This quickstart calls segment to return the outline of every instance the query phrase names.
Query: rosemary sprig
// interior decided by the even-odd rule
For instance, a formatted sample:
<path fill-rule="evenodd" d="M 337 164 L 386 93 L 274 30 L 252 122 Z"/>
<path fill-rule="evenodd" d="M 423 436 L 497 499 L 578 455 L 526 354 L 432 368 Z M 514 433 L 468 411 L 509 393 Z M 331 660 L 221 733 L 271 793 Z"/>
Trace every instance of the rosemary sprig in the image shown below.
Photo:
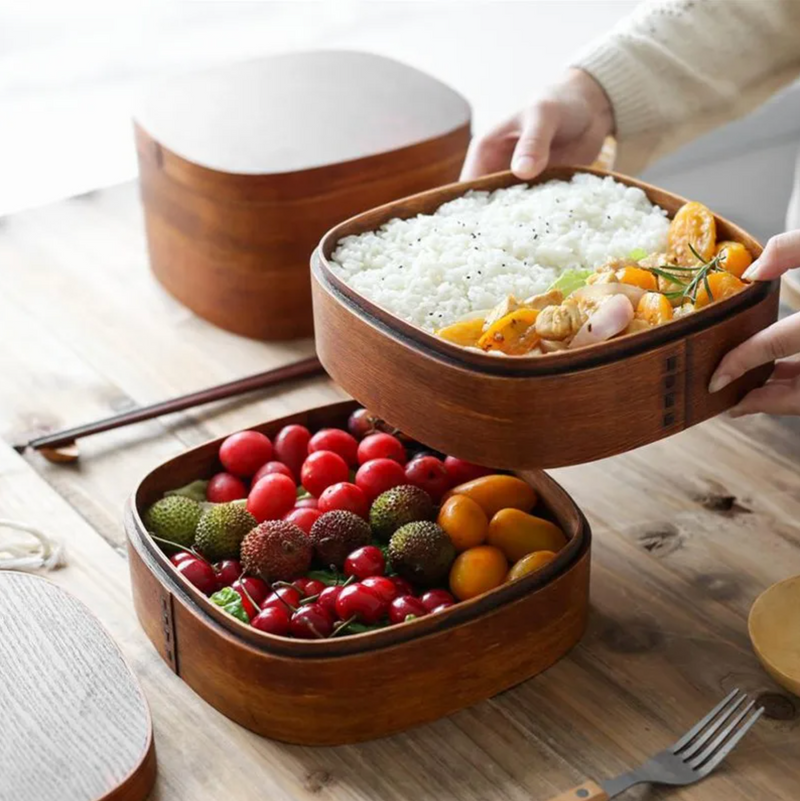
<path fill-rule="evenodd" d="M 681 287 L 680 289 L 662 293 L 669 299 L 679 299 L 683 301 L 689 299 L 692 303 L 696 303 L 697 293 L 702 284 L 705 288 L 711 303 L 714 299 L 708 277 L 712 272 L 722 271 L 721 262 L 722 255 L 717 255 L 706 261 L 689 242 L 688 247 L 699 263 L 694 267 L 685 267 L 669 264 L 647 268 L 653 274 Z M 684 281 L 680 278 L 689 278 L 689 275 L 678 277 L 674 275 L 674 270 L 683 273 L 691 273 L 691 281 Z"/>

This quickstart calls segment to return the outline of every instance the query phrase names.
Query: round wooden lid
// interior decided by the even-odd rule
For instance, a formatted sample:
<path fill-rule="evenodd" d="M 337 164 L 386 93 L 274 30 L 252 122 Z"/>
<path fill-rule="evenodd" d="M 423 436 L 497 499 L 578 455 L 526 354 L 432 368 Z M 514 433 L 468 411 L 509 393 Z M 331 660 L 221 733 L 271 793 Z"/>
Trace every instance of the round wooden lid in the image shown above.
<path fill-rule="evenodd" d="M 427 74 L 391 59 L 366 53 L 342 51 L 319 51 L 284 54 L 202 71 L 160 82 L 146 97 L 135 120 L 159 145 L 195 164 L 218 171 L 239 174 L 278 174 L 337 164 L 406 147 L 450 132 L 470 122 L 470 106 L 461 95 Z"/>
<path fill-rule="evenodd" d="M 148 796 L 155 778 L 156 767 L 149 710 L 140 687 L 113 640 L 86 606 L 57 586 L 40 577 L 14 572 L 0 572 L 0 734 L 0 800 L 34 799 L 44 801 L 140 801 Z"/>

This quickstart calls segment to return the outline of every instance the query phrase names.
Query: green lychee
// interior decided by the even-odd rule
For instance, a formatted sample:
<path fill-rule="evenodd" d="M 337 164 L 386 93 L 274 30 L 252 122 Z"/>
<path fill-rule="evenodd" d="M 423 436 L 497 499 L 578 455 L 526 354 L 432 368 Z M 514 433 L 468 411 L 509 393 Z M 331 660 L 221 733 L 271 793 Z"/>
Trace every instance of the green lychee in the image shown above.
<path fill-rule="evenodd" d="M 194 540 L 196 529 L 202 514 L 202 508 L 200 504 L 189 498 L 182 496 L 168 496 L 154 503 L 146 512 L 144 516 L 144 522 L 147 530 L 158 537 L 185 547 L 191 546 Z"/>
<path fill-rule="evenodd" d="M 257 521 L 244 505 L 235 503 L 222 503 L 212 507 L 202 514 L 196 529 L 195 546 L 207 559 L 213 562 L 225 559 L 238 559 L 241 542 L 247 533 L 258 525 Z"/>

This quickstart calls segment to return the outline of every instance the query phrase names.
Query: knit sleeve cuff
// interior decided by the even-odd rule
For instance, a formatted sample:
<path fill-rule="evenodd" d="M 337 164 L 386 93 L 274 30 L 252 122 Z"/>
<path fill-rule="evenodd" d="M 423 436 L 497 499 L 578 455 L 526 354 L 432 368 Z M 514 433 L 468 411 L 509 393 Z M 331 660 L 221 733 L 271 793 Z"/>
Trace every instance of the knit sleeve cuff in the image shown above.
<path fill-rule="evenodd" d="M 601 86 L 610 100 L 614 116 L 616 136 L 622 139 L 658 128 L 663 122 L 657 103 L 658 82 L 640 62 L 620 46 L 606 43 L 606 45 L 587 51 L 571 65 L 590 74 Z"/>

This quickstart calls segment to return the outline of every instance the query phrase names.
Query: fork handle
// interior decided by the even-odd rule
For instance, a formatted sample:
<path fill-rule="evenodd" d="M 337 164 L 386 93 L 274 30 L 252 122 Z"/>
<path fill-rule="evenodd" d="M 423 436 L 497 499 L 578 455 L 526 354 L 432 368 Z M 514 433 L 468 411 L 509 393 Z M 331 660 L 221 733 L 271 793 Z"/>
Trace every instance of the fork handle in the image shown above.
<path fill-rule="evenodd" d="M 610 798 L 605 791 L 597 784 L 590 780 L 564 793 L 550 799 L 550 801 L 606 801 Z"/>

